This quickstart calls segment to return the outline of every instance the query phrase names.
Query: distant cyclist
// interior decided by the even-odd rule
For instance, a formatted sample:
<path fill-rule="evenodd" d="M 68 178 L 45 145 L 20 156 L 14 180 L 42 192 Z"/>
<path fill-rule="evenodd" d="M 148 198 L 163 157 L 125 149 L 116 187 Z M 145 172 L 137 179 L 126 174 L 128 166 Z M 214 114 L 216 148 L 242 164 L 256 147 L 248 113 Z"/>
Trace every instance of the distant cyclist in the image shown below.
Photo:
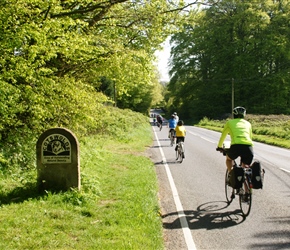
<path fill-rule="evenodd" d="M 175 128 L 177 124 L 177 122 L 173 114 L 170 119 L 168 121 L 169 133 L 168 137 L 170 138 L 170 134 L 172 130 L 175 132 Z"/>
<path fill-rule="evenodd" d="M 176 112 L 173 113 L 175 120 L 176 118 L 177 123 L 179 120 L 179 118 Z"/>
<path fill-rule="evenodd" d="M 252 127 L 250 123 L 244 119 L 246 114 L 246 108 L 238 106 L 233 109 L 234 119 L 228 120 L 225 125 L 223 129 L 222 134 L 218 143 L 217 150 L 220 151 L 223 145 L 223 143 L 227 135 L 230 134 L 231 140 L 231 144 L 230 148 L 227 152 L 226 161 L 226 165 L 229 172 L 232 168 L 232 163 L 236 158 L 241 157 L 242 164 L 250 165 L 253 159 L 254 154 L 253 152 L 252 129 Z"/>
<path fill-rule="evenodd" d="M 158 122 L 159 126 L 162 126 L 163 121 L 163 117 L 161 115 L 157 115 L 157 124 Z"/>

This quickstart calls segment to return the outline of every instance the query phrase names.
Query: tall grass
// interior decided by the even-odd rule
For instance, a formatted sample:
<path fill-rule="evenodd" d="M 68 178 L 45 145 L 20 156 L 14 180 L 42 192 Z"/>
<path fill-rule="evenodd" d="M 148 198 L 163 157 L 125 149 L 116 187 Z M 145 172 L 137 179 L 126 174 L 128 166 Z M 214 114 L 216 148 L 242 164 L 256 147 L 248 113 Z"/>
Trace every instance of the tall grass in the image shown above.
<path fill-rule="evenodd" d="M 252 124 L 253 132 L 253 140 L 269 144 L 283 147 L 290 148 L 290 116 L 282 115 L 247 115 L 246 118 Z M 207 118 L 203 118 L 197 125 L 198 126 L 208 128 L 217 131 L 221 132 L 223 127 L 227 120 L 211 120 Z"/>
<path fill-rule="evenodd" d="M 113 136 L 96 135 L 79 139 L 80 143 L 81 169 L 81 191 L 73 190 L 66 192 L 53 193 L 49 191 L 39 194 L 36 188 L 36 172 L 32 167 L 26 170 L 0 171 L 0 220 L 1 224 L 0 231 L 1 238 L 0 249 L 98 249 L 163 249 L 162 227 L 157 196 L 157 182 L 153 163 L 144 155 L 145 149 L 152 144 L 152 133 L 147 119 L 128 117 L 129 123 L 133 120 L 132 125 L 127 125 L 126 132 L 116 129 L 118 133 Z"/>

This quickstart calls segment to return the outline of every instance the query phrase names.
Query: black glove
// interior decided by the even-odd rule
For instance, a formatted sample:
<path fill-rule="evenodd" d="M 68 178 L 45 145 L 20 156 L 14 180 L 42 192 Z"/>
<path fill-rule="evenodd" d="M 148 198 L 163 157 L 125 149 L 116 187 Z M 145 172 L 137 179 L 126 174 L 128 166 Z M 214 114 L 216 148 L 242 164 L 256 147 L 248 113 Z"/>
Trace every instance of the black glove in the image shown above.
<path fill-rule="evenodd" d="M 218 147 L 217 146 L 216 151 L 223 152 L 223 148 Z"/>

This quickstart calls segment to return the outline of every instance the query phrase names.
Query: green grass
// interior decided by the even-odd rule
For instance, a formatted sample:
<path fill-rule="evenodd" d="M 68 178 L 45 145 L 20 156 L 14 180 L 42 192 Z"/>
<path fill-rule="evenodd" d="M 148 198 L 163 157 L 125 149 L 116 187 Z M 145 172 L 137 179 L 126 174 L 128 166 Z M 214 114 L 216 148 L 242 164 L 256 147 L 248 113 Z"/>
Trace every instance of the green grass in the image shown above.
<path fill-rule="evenodd" d="M 67 192 L 53 193 L 49 191 L 42 193 L 37 192 L 36 181 L 37 173 L 33 166 L 24 167 L 20 164 L 9 165 L 12 161 L 8 161 L 0 155 L 0 236 L 1 234 L 0 249 L 12 250 L 25 249 L 62 249 L 66 250 L 79 249 L 164 249 L 162 230 L 162 222 L 159 214 L 158 191 L 156 175 L 154 165 L 145 153 L 147 148 L 152 145 L 152 132 L 146 117 L 128 115 L 118 112 L 104 134 L 112 134 L 105 136 L 94 136 L 78 138 L 80 145 L 81 167 L 81 191 L 72 190 Z M 255 140 L 290 148 L 290 143 L 288 143 L 289 117 L 285 116 L 265 117 L 247 116 L 253 125 Z M 205 118 L 197 125 L 199 126 L 221 131 L 225 121 L 213 121 Z"/>
<path fill-rule="evenodd" d="M 1 239 L 0 244 L 0 249 L 67 249 L 163 249 L 162 224 L 159 214 L 159 206 L 157 194 L 158 188 L 154 165 L 144 154 L 146 148 L 152 144 L 151 129 L 147 122 L 128 132 L 126 139 L 119 140 L 97 136 L 80 139 L 81 170 L 82 186 L 81 191 L 72 190 L 67 192 L 53 193 L 48 191 L 43 194 L 36 193 L 36 171 L 14 171 L 10 173 L 0 171 L 0 221 L 1 225 L 0 230 Z"/>
<path fill-rule="evenodd" d="M 290 148 L 290 116 L 282 115 L 247 115 L 246 118 L 252 124 L 253 132 L 253 140 L 257 141 L 272 145 L 278 146 L 286 148 Z M 227 120 L 211 120 L 207 118 L 203 118 L 197 125 L 198 126 L 221 132 L 226 121 Z"/>

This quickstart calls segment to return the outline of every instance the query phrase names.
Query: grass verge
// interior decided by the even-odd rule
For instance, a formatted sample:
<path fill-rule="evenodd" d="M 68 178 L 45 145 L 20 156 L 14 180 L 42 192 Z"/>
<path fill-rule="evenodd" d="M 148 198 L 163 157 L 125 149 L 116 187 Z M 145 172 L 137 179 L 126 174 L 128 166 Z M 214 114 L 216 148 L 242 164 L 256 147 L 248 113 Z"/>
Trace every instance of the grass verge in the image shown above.
<path fill-rule="evenodd" d="M 247 115 L 246 118 L 252 124 L 253 132 L 253 140 L 271 145 L 287 148 L 290 148 L 290 116 L 282 115 Z M 226 121 L 227 120 L 211 120 L 207 118 L 203 118 L 196 126 L 197 126 L 209 129 L 216 131 L 221 132 Z"/>
<path fill-rule="evenodd" d="M 159 207 L 157 195 L 157 183 L 154 165 L 144 154 L 145 148 L 152 144 L 151 129 L 147 123 L 129 132 L 130 138 L 126 142 L 98 136 L 82 138 L 80 144 L 82 188 L 80 192 L 73 190 L 68 192 L 37 194 L 36 189 L 36 172 L 32 171 L 6 173 L 0 171 L 0 196 L 1 200 L 0 207 L 1 236 L 0 249 L 83 249 L 163 249 L 162 224 L 159 214 Z"/>

